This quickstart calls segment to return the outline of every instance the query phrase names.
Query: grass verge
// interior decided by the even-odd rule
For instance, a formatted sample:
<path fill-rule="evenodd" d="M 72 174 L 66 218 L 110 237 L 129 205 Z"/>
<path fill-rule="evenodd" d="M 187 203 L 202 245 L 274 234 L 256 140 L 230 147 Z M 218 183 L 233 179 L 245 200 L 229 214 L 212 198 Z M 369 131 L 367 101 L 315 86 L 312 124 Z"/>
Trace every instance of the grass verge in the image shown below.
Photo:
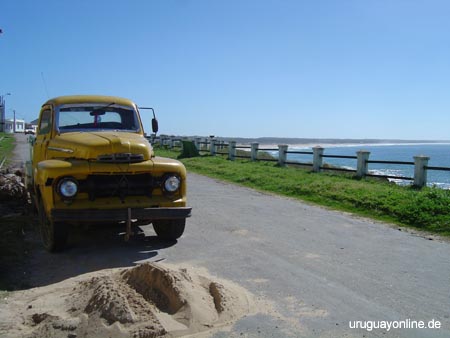
<path fill-rule="evenodd" d="M 11 134 L 4 133 L 0 133 L 0 162 L 1 164 L 6 157 L 6 160 L 4 166 L 6 166 L 12 154 L 15 144 L 15 140 L 13 135 Z"/>
<path fill-rule="evenodd" d="M 358 180 L 349 175 L 330 173 L 313 173 L 309 171 L 291 167 L 280 167 L 271 162 L 253 162 L 246 160 L 227 161 L 223 156 L 200 156 L 202 157 L 186 158 L 181 160 L 189 171 L 220 179 L 263 191 L 271 192 L 339 210 L 353 213 L 359 215 L 414 228 L 445 236 L 450 236 L 450 191 L 437 188 L 424 188 L 420 190 L 410 187 L 405 187 L 377 179 L 369 179 Z M 155 147 L 155 151 L 158 156 L 177 158 L 179 152 Z"/>

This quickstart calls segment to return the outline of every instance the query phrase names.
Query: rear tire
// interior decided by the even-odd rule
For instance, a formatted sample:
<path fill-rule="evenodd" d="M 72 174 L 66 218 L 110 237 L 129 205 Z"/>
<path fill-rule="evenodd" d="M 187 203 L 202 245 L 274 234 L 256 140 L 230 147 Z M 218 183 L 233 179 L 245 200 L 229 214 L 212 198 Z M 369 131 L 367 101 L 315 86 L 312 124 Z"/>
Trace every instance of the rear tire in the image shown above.
<path fill-rule="evenodd" d="M 175 240 L 181 237 L 183 234 L 185 227 L 186 219 L 178 219 L 176 220 L 160 220 L 153 222 L 153 227 L 158 237 L 165 240 Z"/>
<path fill-rule="evenodd" d="M 38 208 L 39 224 L 42 242 L 46 250 L 50 252 L 57 252 L 61 251 L 65 248 L 67 243 L 68 233 L 67 225 L 63 223 L 59 222 L 54 222 L 49 219 L 45 211 L 42 200 L 39 197 Z"/>

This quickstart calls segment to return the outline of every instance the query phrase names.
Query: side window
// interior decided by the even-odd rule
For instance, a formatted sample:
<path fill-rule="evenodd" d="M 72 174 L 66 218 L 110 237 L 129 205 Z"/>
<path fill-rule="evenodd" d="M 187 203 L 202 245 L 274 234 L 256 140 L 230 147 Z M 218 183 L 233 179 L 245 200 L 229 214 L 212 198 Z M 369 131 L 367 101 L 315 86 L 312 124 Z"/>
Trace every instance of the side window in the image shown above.
<path fill-rule="evenodd" d="M 39 125 L 39 129 L 38 133 L 39 135 L 43 135 L 48 133 L 51 131 L 52 123 L 52 116 L 51 111 L 49 108 L 48 110 L 44 110 L 41 114 L 41 119 Z"/>

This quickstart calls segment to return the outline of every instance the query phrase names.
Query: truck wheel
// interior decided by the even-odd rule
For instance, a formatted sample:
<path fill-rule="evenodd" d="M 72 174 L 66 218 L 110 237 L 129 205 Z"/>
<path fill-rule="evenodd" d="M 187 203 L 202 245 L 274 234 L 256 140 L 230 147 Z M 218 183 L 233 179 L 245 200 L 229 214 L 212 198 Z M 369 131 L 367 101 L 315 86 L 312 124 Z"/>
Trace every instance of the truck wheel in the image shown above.
<path fill-rule="evenodd" d="M 38 206 L 39 225 L 40 229 L 41 237 L 43 244 L 46 250 L 50 252 L 56 252 L 61 251 L 65 248 L 67 241 L 68 235 L 68 231 L 67 227 L 64 223 L 58 222 L 54 222 L 49 219 L 46 213 L 43 205 L 42 200 L 39 199 Z"/>
<path fill-rule="evenodd" d="M 153 227 L 156 233 L 161 239 L 168 240 L 175 240 L 182 236 L 185 228 L 185 224 L 186 220 L 185 219 L 177 220 L 160 220 L 153 222 Z"/>

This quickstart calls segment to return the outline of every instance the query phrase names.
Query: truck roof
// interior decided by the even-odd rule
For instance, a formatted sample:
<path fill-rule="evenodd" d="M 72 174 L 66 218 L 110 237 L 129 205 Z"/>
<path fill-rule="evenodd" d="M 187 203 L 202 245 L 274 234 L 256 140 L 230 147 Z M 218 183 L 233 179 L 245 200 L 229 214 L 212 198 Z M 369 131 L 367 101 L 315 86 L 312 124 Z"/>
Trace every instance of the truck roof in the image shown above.
<path fill-rule="evenodd" d="M 93 103 L 108 104 L 113 103 L 125 106 L 135 106 L 134 102 L 128 99 L 119 97 L 112 96 L 92 95 L 71 95 L 69 96 L 61 96 L 50 99 L 43 104 L 46 105 L 50 104 L 55 106 L 63 104 L 80 103 Z"/>

